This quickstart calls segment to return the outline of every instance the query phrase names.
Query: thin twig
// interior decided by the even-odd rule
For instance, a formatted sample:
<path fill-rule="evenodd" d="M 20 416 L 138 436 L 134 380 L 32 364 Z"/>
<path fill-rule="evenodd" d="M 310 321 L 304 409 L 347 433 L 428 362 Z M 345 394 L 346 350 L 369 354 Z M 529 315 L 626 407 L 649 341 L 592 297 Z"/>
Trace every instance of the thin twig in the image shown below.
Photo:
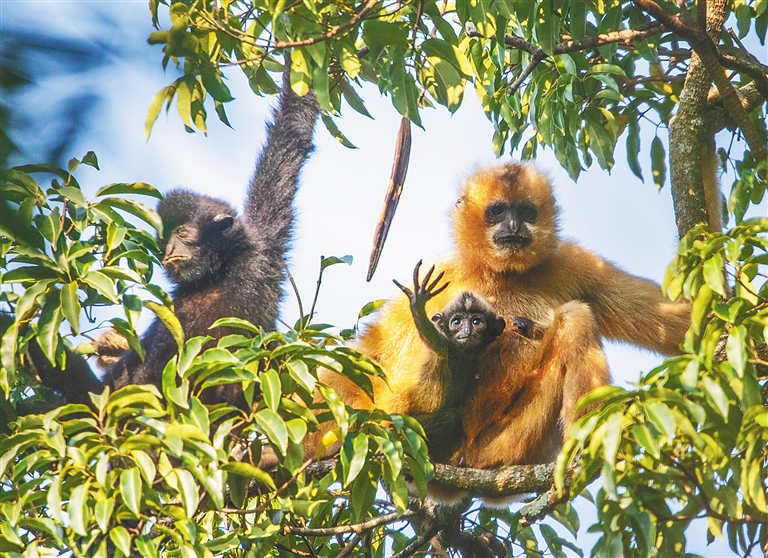
<path fill-rule="evenodd" d="M 351 554 L 359 543 L 361 542 L 364 536 L 364 533 L 357 533 L 353 539 L 348 542 L 336 556 L 336 558 L 345 558 Z"/>
<path fill-rule="evenodd" d="M 440 531 L 440 524 L 434 523 L 419 536 L 417 537 L 408 545 L 402 550 L 393 556 L 392 558 L 404 558 L 413 555 L 420 547 L 426 543 Z"/>
<path fill-rule="evenodd" d="M 289 281 L 293 289 L 297 299 L 299 310 L 300 316 L 300 320 L 303 320 L 304 315 L 302 302 L 297 285 L 296 285 L 295 281 L 290 272 L 286 267 L 285 271 Z"/>
<path fill-rule="evenodd" d="M 274 46 L 275 50 L 282 50 L 288 48 L 293 48 L 301 46 L 307 46 L 319 43 L 330 39 L 355 26 L 362 21 L 369 12 L 378 4 L 379 0 L 369 0 L 358 14 L 357 14 L 348 21 L 344 23 L 332 28 L 328 31 L 317 37 L 292 42 L 288 41 L 277 41 Z"/>
<path fill-rule="evenodd" d="M 361 533 L 389 523 L 412 516 L 417 512 L 407 509 L 401 513 L 395 512 L 376 517 L 357 524 L 349 524 L 325 528 L 307 528 L 288 526 L 284 526 L 282 530 L 284 535 L 292 534 L 296 535 L 318 537 L 331 536 L 343 533 Z"/>
<path fill-rule="evenodd" d="M 513 83 L 510 84 L 507 90 L 507 96 L 510 97 L 514 95 L 519 89 L 525 80 L 532 72 L 547 56 L 543 50 L 539 49 L 540 52 L 533 54 L 527 66 Z"/>

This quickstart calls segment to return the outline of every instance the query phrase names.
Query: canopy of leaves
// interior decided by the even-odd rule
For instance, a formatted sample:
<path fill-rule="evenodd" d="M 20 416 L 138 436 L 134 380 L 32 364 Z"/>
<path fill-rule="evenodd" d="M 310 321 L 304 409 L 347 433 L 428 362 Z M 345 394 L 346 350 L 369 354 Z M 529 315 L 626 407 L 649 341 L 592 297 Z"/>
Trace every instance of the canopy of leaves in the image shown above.
<path fill-rule="evenodd" d="M 768 220 L 744 216 L 766 197 L 765 164 L 754 134 L 765 144 L 766 70 L 740 43 L 745 37 L 764 43 L 768 21 L 768 0 L 728 2 L 737 27 L 718 34 L 714 56 L 749 111 L 747 121 L 722 108 L 727 89 L 721 81 L 710 106 L 712 127 L 732 126 L 746 136 L 751 151 L 733 165 L 738 178 L 727 203 L 735 225 L 723 233 L 696 226 L 683 239 L 663 285 L 671 297 L 683 296 L 693 301 L 692 325 L 681 354 L 643 376 L 634 389 L 604 387 L 581 402 L 588 411 L 573 429 L 553 476 L 538 481 L 553 488 L 516 512 L 495 509 L 465 514 L 468 501 L 450 512 L 422 504 L 428 480 L 446 481 L 453 473 L 428 462 L 422 428 L 412 418 L 345 407 L 334 391 L 317 380 L 318 365 L 345 375 L 368 392 L 378 367 L 304 315 L 287 334 L 264 332 L 235 319 L 213 325 L 237 330 L 214 344 L 206 337 L 185 339 L 168 295 L 152 283 L 160 221 L 143 199 L 160 195 L 147 184 L 111 184 L 87 200 L 72 173 L 81 165 L 99 166 L 92 152 L 63 169 L 33 164 L 3 172 L 0 194 L 0 302 L 2 306 L 0 460 L 0 552 L 16 556 L 71 550 L 78 556 L 412 555 L 430 546 L 501 555 L 582 554 L 578 546 L 538 519 L 548 515 L 576 536 L 580 519 L 569 501 L 600 475 L 593 531 L 600 535 L 592 556 L 684 555 L 693 518 L 707 518 L 707 538 L 725 537 L 736 554 L 748 554 L 768 544 L 768 428 L 765 343 L 768 336 Z M 699 3 L 549 0 L 364 3 L 154 0 L 149 4 L 158 30 L 149 37 L 184 73 L 151 101 L 146 130 L 174 100 L 185 127 L 205 131 L 210 96 L 218 117 L 227 124 L 225 105 L 232 100 L 222 69 L 233 64 L 243 69 L 255 94 L 273 94 L 281 50 L 292 50 L 291 86 L 300 94 L 314 87 L 330 131 L 346 142 L 336 122 L 344 101 L 361 114 L 368 114 L 356 87 L 361 79 L 376 83 L 399 113 L 419 125 L 421 110 L 434 104 L 458 111 L 467 85 L 472 84 L 495 128 L 495 153 L 517 148 L 526 159 L 547 145 L 574 178 L 594 163 L 610 170 L 618 140 L 625 136 L 628 166 L 640 177 L 640 123 L 644 119 L 665 127 L 676 113 L 693 53 L 713 54 L 700 35 L 683 36 L 705 21 Z M 175 334 L 180 352 L 164 369 L 162 387 L 134 386 L 93 396 L 92 407 L 68 405 L 44 413 L 20 415 L 55 401 L 55 395 L 39 385 L 26 348 L 34 338 L 51 364 L 62 365 L 76 352 L 89 353 L 88 344 L 73 341 L 100 326 L 93 309 L 118 306 L 109 322 L 141 353 L 135 327 L 143 308 L 151 310 Z M 201 403 L 201 391 L 223 384 L 242 385 L 251 410 Z M 303 441 L 323 424 L 330 430 L 318 442 L 318 452 L 339 443 L 339 458 L 317 464 L 305 459 Z M 668 172 L 664 142 L 657 136 L 650 147 L 654 183 L 661 187 Z M 514 494 L 490 473 L 484 494 Z M 277 467 L 268 472 L 258 467 L 262 456 L 275 455 Z"/>
<path fill-rule="evenodd" d="M 164 65 L 171 61 L 182 66 L 184 75 L 156 95 L 147 117 L 147 134 L 162 108 L 176 99 L 180 117 L 187 128 L 205 130 L 207 98 L 211 97 L 219 118 L 226 123 L 225 104 L 232 100 L 221 70 L 228 66 L 240 66 L 255 94 L 273 94 L 277 89 L 269 73 L 278 69 L 274 56 L 289 48 L 292 52 L 292 87 L 303 95 L 311 84 L 325 113 L 339 116 L 343 98 L 355 111 L 369 115 L 354 83 L 364 80 L 377 84 L 380 91 L 390 96 L 396 111 L 420 126 L 420 110 L 435 103 L 453 112 L 460 108 L 467 85 L 471 83 L 494 127 L 493 147 L 498 156 L 508 147 L 520 150 L 523 159 L 534 158 L 540 145 L 551 147 L 562 165 L 574 179 L 594 162 L 608 171 L 615 164 L 614 151 L 620 137 L 625 136 L 628 166 L 641 178 L 639 122 L 641 118 L 665 127 L 678 103 L 692 51 L 672 29 L 635 2 L 567 0 L 532 1 L 434 0 L 389 3 L 372 0 L 355 5 L 322 0 L 289 3 L 279 0 L 273 2 L 216 0 L 201 2 L 151 0 L 156 26 L 164 15 L 170 16 L 171 28 L 152 33 L 150 42 L 164 45 Z M 738 31 L 723 29 L 719 39 L 720 64 L 731 70 L 730 81 L 736 88 L 753 82 L 765 92 L 768 86 L 765 70 L 740 43 L 748 35 L 764 44 L 768 25 L 768 0 L 731 1 Z M 655 183 L 661 188 L 667 171 L 661 143 L 651 150 Z M 695 4 L 677 15 L 684 21 L 697 16 Z M 662 1 L 660 7 L 671 15 L 679 11 L 675 3 Z M 333 134 L 346 141 L 332 120 L 325 120 Z M 159 10 L 164 3 L 168 14 Z"/>

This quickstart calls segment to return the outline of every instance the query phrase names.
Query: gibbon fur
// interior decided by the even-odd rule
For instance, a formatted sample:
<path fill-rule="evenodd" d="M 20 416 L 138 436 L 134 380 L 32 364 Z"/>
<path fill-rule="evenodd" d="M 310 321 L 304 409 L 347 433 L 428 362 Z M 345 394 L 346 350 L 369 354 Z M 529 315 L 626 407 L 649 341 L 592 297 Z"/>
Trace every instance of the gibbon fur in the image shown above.
<path fill-rule="evenodd" d="M 624 341 L 668 355 L 678 353 L 690 320 L 689 303 L 666 300 L 657 283 L 631 275 L 588 250 L 558 237 L 558 213 L 549 179 L 531 165 L 511 162 L 481 169 L 464 183 L 453 213 L 455 252 L 435 265 L 444 272 L 450 286 L 427 303 L 427 312 L 436 312 L 463 291 L 472 291 L 485 299 L 501 317 L 523 316 L 532 320 L 544 335 L 527 338 L 509 328 L 482 353 L 478 385 L 460 410 L 466 441 L 445 461 L 450 464 L 479 468 L 552 461 L 556 456 L 575 417 L 574 410 L 580 397 L 611 380 L 601 341 L 602 337 Z M 425 362 L 432 356 L 415 329 L 407 297 L 397 297 L 390 301 L 361 335 L 357 348 L 381 364 L 389 382 L 377 381 L 374 386 L 375 406 L 391 413 L 411 413 L 415 398 L 411 395 Z M 374 403 L 345 379 L 326 372 L 323 379 L 333 385 L 349 405 L 371 409 Z"/>

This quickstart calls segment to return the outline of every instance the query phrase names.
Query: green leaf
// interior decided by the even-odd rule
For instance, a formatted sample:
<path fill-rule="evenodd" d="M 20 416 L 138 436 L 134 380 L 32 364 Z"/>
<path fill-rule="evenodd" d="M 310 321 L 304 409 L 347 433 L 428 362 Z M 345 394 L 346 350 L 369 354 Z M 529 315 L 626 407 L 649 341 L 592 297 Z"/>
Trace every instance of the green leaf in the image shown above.
<path fill-rule="evenodd" d="M 46 299 L 37 326 L 38 333 L 37 339 L 41 349 L 50 362 L 54 364 L 59 337 L 59 329 L 63 320 L 63 315 L 60 304 L 60 290 L 53 290 L 46 295 Z"/>
<path fill-rule="evenodd" d="M 360 309 L 358 316 L 358 320 L 371 314 L 377 310 L 385 304 L 389 300 L 385 299 L 378 299 L 367 303 Z"/>
<path fill-rule="evenodd" d="M 70 526 L 74 532 L 80 535 L 85 536 L 89 535 L 87 527 L 89 520 L 89 514 L 87 498 L 90 485 L 89 481 L 77 486 L 72 490 L 67 508 L 67 512 L 69 517 Z"/>
<path fill-rule="evenodd" d="M 357 112 L 369 118 L 373 119 L 366 107 L 365 107 L 363 99 L 359 96 L 357 92 L 347 79 L 342 79 L 338 85 L 339 89 L 347 103 Z"/>
<path fill-rule="evenodd" d="M 664 186 L 666 179 L 666 156 L 664 147 L 661 140 L 658 136 L 653 139 L 651 146 L 651 155 L 652 171 L 654 183 L 659 190 Z"/>
<path fill-rule="evenodd" d="M 64 317 L 70 325 L 73 333 L 79 335 L 80 302 L 77 295 L 78 285 L 76 282 L 72 282 L 63 284 L 61 291 L 61 307 Z"/>
<path fill-rule="evenodd" d="M 127 529 L 121 525 L 116 526 L 109 530 L 109 535 L 116 548 L 126 556 L 131 556 L 131 536 Z"/>
<path fill-rule="evenodd" d="M 61 495 L 61 490 L 62 480 L 61 475 L 56 475 L 48 489 L 46 496 L 46 501 L 48 508 L 48 512 L 52 518 L 58 522 L 62 522 L 61 509 L 62 500 Z M 0 458 L 0 475 L 4 475 L 4 469 L 3 460 Z"/>
<path fill-rule="evenodd" d="M 203 85 L 208 93 L 217 101 L 224 103 L 234 100 L 230 91 L 223 81 L 223 75 L 219 70 L 207 69 L 200 73 Z"/>
<path fill-rule="evenodd" d="M 428 39 L 422 43 L 421 47 L 428 56 L 440 58 L 448 62 L 452 65 L 467 78 L 473 76 L 472 67 L 465 55 L 459 48 L 450 42 L 438 39 Z"/>
<path fill-rule="evenodd" d="M 463 98 L 464 86 L 464 80 L 455 67 L 441 58 L 429 56 L 426 59 L 430 66 L 433 72 L 435 86 L 429 90 L 435 97 L 439 103 L 445 106 L 453 114 L 460 106 Z"/>
<path fill-rule="evenodd" d="M 554 17 L 553 0 L 544 0 L 537 3 L 537 9 L 535 23 L 535 29 L 538 46 L 547 54 L 551 56 L 554 52 L 554 47 L 559 40 L 559 17 Z"/>
<path fill-rule="evenodd" d="M 363 468 L 365 464 L 369 446 L 367 436 L 361 432 L 351 439 L 348 436 L 344 444 L 341 455 L 341 459 L 344 473 L 344 481 L 343 486 L 348 487 L 355 479 Z"/>
<path fill-rule="evenodd" d="M 323 270 L 333 265 L 341 264 L 352 265 L 353 261 L 353 255 L 346 255 L 339 258 L 334 256 L 328 257 L 323 257 L 321 261 L 321 269 Z"/>
<path fill-rule="evenodd" d="M 110 521 L 114 509 L 115 499 L 110 497 L 111 498 L 101 498 L 97 499 L 94 510 L 95 518 L 100 529 L 105 534 L 109 531 Z"/>
<path fill-rule="evenodd" d="M 100 171 L 96 154 L 92 151 L 88 151 L 82 158 L 82 163 L 90 166 Z"/>
<path fill-rule="evenodd" d="M 111 302 L 117 304 L 119 301 L 117 297 L 117 293 L 114 282 L 100 271 L 94 271 L 89 272 L 81 278 L 82 282 L 92 287 L 98 291 Z"/>
<path fill-rule="evenodd" d="M 651 430 L 644 424 L 639 424 L 632 427 L 632 434 L 634 438 L 645 450 L 648 453 L 656 459 L 660 459 L 660 453 L 659 440 L 651 434 Z"/>
<path fill-rule="evenodd" d="M 649 402 L 645 404 L 645 409 L 648 417 L 651 422 L 659 431 L 664 433 L 669 440 L 673 440 L 676 430 L 676 425 L 674 416 L 670 410 L 665 404 L 658 402 Z"/>
<path fill-rule="evenodd" d="M 311 82 L 311 74 L 308 61 L 302 49 L 298 48 L 293 51 L 291 58 L 291 62 L 290 81 L 291 87 L 294 93 L 299 96 L 303 96 L 308 93 Z"/>
<path fill-rule="evenodd" d="M 305 389 L 310 393 L 314 392 L 316 381 L 315 377 L 310 373 L 307 365 L 304 361 L 298 360 L 291 360 L 284 363 L 287 368 L 291 377 L 295 380 Z"/>
<path fill-rule="evenodd" d="M 349 424 L 349 418 L 344 404 L 332 388 L 319 382 L 316 385 L 318 390 L 323 397 L 337 424 L 341 431 L 341 437 L 344 438 L 348 432 Z"/>
<path fill-rule="evenodd" d="M 205 344 L 212 339 L 210 336 L 196 336 L 186 341 L 180 355 L 177 368 L 177 374 L 183 378 L 195 358 L 200 352 Z"/>
<path fill-rule="evenodd" d="M 401 452 L 398 452 L 398 448 L 390 438 L 379 436 L 371 436 L 370 438 L 376 442 L 384 455 L 385 461 L 389 467 L 389 471 L 392 477 L 395 478 L 399 476 L 402 470 L 402 465 Z"/>
<path fill-rule="evenodd" d="M 331 117 L 321 113 L 321 119 L 329 133 L 338 141 L 347 148 L 354 149 L 358 148 L 352 143 L 349 140 L 341 131 Z"/>
<path fill-rule="evenodd" d="M 170 103 L 175 95 L 175 86 L 167 86 L 159 91 L 152 100 L 148 109 L 145 125 L 145 134 L 147 139 L 149 139 L 153 126 L 157 119 L 162 108 L 163 104 L 166 100 Z"/>
<path fill-rule="evenodd" d="M 724 281 L 723 260 L 721 253 L 717 253 L 703 263 L 703 272 L 704 278 L 708 286 L 714 291 L 724 297 L 726 296 Z"/>
<path fill-rule="evenodd" d="M 630 170 L 644 183 L 644 179 L 638 157 L 641 150 L 640 127 L 636 119 L 631 119 L 628 126 L 628 132 L 626 144 L 627 160 Z"/>
<path fill-rule="evenodd" d="M 246 320 L 240 318 L 230 317 L 228 318 L 222 318 L 214 322 L 209 329 L 213 329 L 219 327 L 223 327 L 241 329 L 255 333 L 259 333 L 263 330 L 259 327 L 254 325 Z"/>
<path fill-rule="evenodd" d="M 229 462 L 221 466 L 221 469 L 228 472 L 245 477 L 254 479 L 258 482 L 267 486 L 272 490 L 277 490 L 274 481 L 270 475 L 263 470 L 247 463 L 241 462 Z"/>
<path fill-rule="evenodd" d="M 570 3 L 569 14 L 570 30 L 573 40 L 577 41 L 581 40 L 585 37 L 586 29 L 586 2 L 578 0 Z"/>
<path fill-rule="evenodd" d="M 275 445 L 282 455 L 286 454 L 288 439 L 288 431 L 285 423 L 282 418 L 270 409 L 263 409 L 255 414 L 255 421 L 260 425 L 271 442 Z"/>
<path fill-rule="evenodd" d="M 136 516 L 140 516 L 140 508 L 142 492 L 142 486 L 139 469 L 136 466 L 121 472 L 120 477 L 120 489 L 123 501 L 130 511 Z"/>
<path fill-rule="evenodd" d="M 180 494 L 187 518 L 193 518 L 198 506 L 199 499 L 197 485 L 193 476 L 190 472 L 184 469 L 175 469 L 172 473 L 176 485 L 175 487 Z"/>
<path fill-rule="evenodd" d="M 609 417 L 605 422 L 606 426 L 603 442 L 603 447 L 606 461 L 610 466 L 612 470 L 615 466 L 616 456 L 621 439 L 622 431 L 622 424 L 623 412 L 616 412 Z"/>
<path fill-rule="evenodd" d="M 710 397 L 711 401 L 715 404 L 715 408 L 722 417 L 727 419 L 728 415 L 729 405 L 728 399 L 722 387 L 710 376 L 706 376 L 702 378 L 702 385 L 706 394 Z"/>
<path fill-rule="evenodd" d="M 744 378 L 744 373 L 748 360 L 748 355 L 746 347 L 747 331 L 744 326 L 738 326 L 730 330 L 726 344 L 726 350 L 728 361 L 734 368 L 740 378 Z"/>
<path fill-rule="evenodd" d="M 374 48 L 378 46 L 397 47 L 408 48 L 408 30 L 403 24 L 397 23 L 392 23 L 381 20 L 373 19 L 367 19 L 363 25 L 364 32 L 363 39 L 370 48 Z"/>
<path fill-rule="evenodd" d="M 105 207 L 112 207 L 126 212 L 142 220 L 151 226 L 157 231 L 158 235 L 162 235 L 162 221 L 156 212 L 144 204 L 123 198 L 119 197 L 107 197 L 96 203 L 93 208 Z"/>
<path fill-rule="evenodd" d="M 353 44 L 351 44 L 343 40 L 335 41 L 332 47 L 336 53 L 342 68 L 351 79 L 356 79 L 361 70 L 361 63 Z M 348 81 L 345 79 L 341 81 L 348 84 Z"/>
<path fill-rule="evenodd" d="M 750 7 L 746 4 L 740 4 L 735 8 L 734 13 L 737 20 L 738 34 L 740 39 L 744 39 L 748 35 L 753 17 Z"/>
<path fill-rule="evenodd" d="M 264 400 L 270 410 L 277 411 L 280 404 L 280 400 L 282 395 L 282 388 L 279 375 L 274 369 L 269 369 L 259 373 L 260 383 Z"/>
<path fill-rule="evenodd" d="M 596 64 L 591 66 L 586 73 L 587 76 L 593 76 L 599 74 L 612 74 L 619 75 L 623 77 L 627 77 L 625 72 L 619 65 L 600 63 L 602 64 Z"/>
<path fill-rule="evenodd" d="M 158 558 L 159 556 L 158 550 L 156 544 L 150 539 L 148 535 L 141 535 L 134 540 L 136 547 L 144 558 Z"/>
<path fill-rule="evenodd" d="M 166 306 L 150 301 L 144 301 L 143 306 L 154 312 L 167 328 L 176 342 L 179 352 L 183 351 L 184 345 L 184 333 L 181 325 L 175 314 Z"/>
<path fill-rule="evenodd" d="M 118 194 L 141 195 L 148 196 L 159 199 L 163 197 L 162 193 L 152 186 L 146 183 L 140 182 L 136 182 L 132 183 L 116 183 L 110 184 L 99 189 L 94 197 L 115 195 Z"/>
<path fill-rule="evenodd" d="M 489 39 L 493 37 L 496 33 L 496 11 L 491 0 L 468 0 L 469 6 L 469 20 L 474 23 L 480 34 Z"/>
<path fill-rule="evenodd" d="M 144 451 L 138 450 L 131 450 L 130 454 L 139 469 L 147 484 L 150 486 L 154 483 L 156 471 L 155 462 L 149 454 Z"/>

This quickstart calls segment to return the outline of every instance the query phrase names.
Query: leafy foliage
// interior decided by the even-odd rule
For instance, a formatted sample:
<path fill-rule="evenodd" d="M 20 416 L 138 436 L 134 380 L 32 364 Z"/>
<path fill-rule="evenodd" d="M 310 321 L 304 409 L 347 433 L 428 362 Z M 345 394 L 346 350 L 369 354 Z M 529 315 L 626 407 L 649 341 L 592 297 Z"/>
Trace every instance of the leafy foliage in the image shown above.
<path fill-rule="evenodd" d="M 217 0 L 190 3 L 185 0 L 150 1 L 157 27 L 166 4 L 171 28 L 153 33 L 149 42 L 163 45 L 164 65 L 171 61 L 182 66 L 183 75 L 157 94 L 148 112 L 147 133 L 164 105 L 168 108 L 175 98 L 185 128 L 206 130 L 206 100 L 211 97 L 219 118 L 228 125 L 224 105 L 232 100 L 221 69 L 234 65 L 242 68 L 255 94 L 273 94 L 277 87 L 268 72 L 280 69 L 274 56 L 289 48 L 292 52 L 292 87 L 303 95 L 312 84 L 324 113 L 340 115 L 343 101 L 356 111 L 369 116 L 356 88 L 361 79 L 377 84 L 380 91 L 390 96 L 397 112 L 421 126 L 420 110 L 435 103 L 455 112 L 460 107 L 468 83 L 472 83 L 488 117 L 494 124 L 493 148 L 498 156 L 507 148 L 518 149 L 524 159 L 534 158 L 540 146 L 551 147 L 561 164 L 574 179 L 595 160 L 603 170 L 615 166 L 614 151 L 620 138 L 625 136 L 628 166 L 642 180 L 640 129 L 641 119 L 666 127 L 678 103 L 691 52 L 680 48 L 678 37 L 658 23 L 633 2 L 565 0 L 490 2 L 480 0 L 426 1 L 390 4 L 373 0 L 356 5 L 317 0 L 296 3 Z M 768 3 L 764 0 L 732 3 L 738 26 L 738 35 L 723 30 L 720 39 L 724 53 L 739 49 L 738 40 L 751 34 L 764 43 L 768 24 Z M 657 137 L 651 150 L 654 182 L 661 188 L 667 175 L 663 148 Z M 740 70 L 730 79 L 738 87 L 752 80 Z M 349 142 L 327 116 L 324 121 L 342 142 Z M 671 14 L 679 10 L 674 2 L 661 2 Z"/>
<path fill-rule="evenodd" d="M 163 370 L 162 394 L 153 386 L 133 386 L 92 396 L 93 406 L 67 404 L 44 414 L 21 416 L 0 439 L 0 513 L 1 551 L 13 555 L 50 549 L 92 556 L 158 556 L 167 552 L 205 557 L 243 548 L 256 556 L 273 547 L 298 548 L 304 546 L 337 548 L 356 531 L 342 527 L 388 513 L 394 522 L 409 506 L 405 470 L 422 498 L 433 473 L 420 425 L 410 417 L 347 409 L 332 389 L 316 379 L 318 366 L 347 376 L 363 390 L 371 393 L 371 376 L 382 375 L 376 366 L 354 350 L 341 345 L 341 339 L 301 318 L 297 331 L 265 333 L 243 319 L 225 318 L 212 325 L 234 331 L 211 346 L 211 336 L 184 340 L 168 296 L 150 282 L 156 245 L 152 236 L 123 219 L 114 209 L 125 210 L 159 230 L 160 222 L 152 209 L 114 194 L 160 195 L 146 184 L 113 184 L 98 190 L 95 201 L 87 201 L 72 173 L 82 162 L 97 167 L 96 156 L 89 152 L 81 161 L 73 160 L 68 171 L 43 165 L 21 167 L 8 171 L 3 188 L 3 300 L 14 320 L 4 335 L 3 387 L 7 408 L 29 402 L 29 387 L 43 391 L 30 376 L 25 346 L 33 336 L 51 361 L 63 365 L 71 345 L 68 338 L 80 332 L 80 315 L 97 306 L 121 304 L 126 318 L 111 321 L 140 348 L 133 326 L 143 305 L 131 289 L 147 291 L 165 304 L 143 302 L 180 335 L 180 352 Z M 322 426 L 325 432 L 317 444 L 318 456 L 339 441 L 342 457 L 327 470 L 307 471 L 313 461 L 305 459 L 305 437 Z M 232 384 L 243 385 L 250 412 L 223 404 L 206 406 L 199 399 L 202 391 Z M 310 543 L 299 532 L 330 525 L 339 526 L 337 536 L 324 535 Z M 58 176 L 45 194 L 29 174 L 40 171 Z M 259 467 L 263 453 L 276 456 L 276 469 L 269 473 Z M 376 502 L 379 481 L 386 487 L 392 503 Z M 347 258 L 327 258 L 322 267 L 345 262 Z M 373 546 L 385 549 L 382 534 Z"/>
<path fill-rule="evenodd" d="M 741 220 L 725 234 L 709 233 L 705 227 L 694 229 L 681 241 L 677 257 L 670 265 L 664 287 L 673 298 L 681 294 L 693 301 L 692 324 L 684 345 L 685 354 L 667 361 L 641 378 L 634 391 L 612 386 L 598 390 L 581 402 L 581 407 L 597 406 L 573 427 L 573 438 L 560 456 L 561 478 L 571 457 L 580 450 L 582 469 L 570 489 L 576 495 L 598 473 L 603 484 L 597 495 L 598 522 L 592 529 L 602 534 L 593 552 L 603 556 L 621 548 L 627 556 L 645 556 L 655 552 L 665 556 L 681 555 L 686 547 L 685 531 L 694 518 L 707 517 L 709 543 L 716 537 L 726 538 L 733 552 L 742 556 L 762 547 L 768 535 L 766 494 L 768 490 L 768 410 L 768 373 L 765 342 L 768 337 L 768 284 L 765 269 L 768 259 L 768 218 L 753 218 Z M 732 193 L 731 203 L 739 208 L 763 200 L 767 184 L 751 171 L 744 174 Z"/>
<path fill-rule="evenodd" d="M 180 330 L 176 317 L 162 309 L 172 310 L 172 300 L 161 288 L 150 283 L 158 254 L 155 238 L 135 222 L 148 224 L 158 233 L 163 225 L 157 214 L 143 202 L 126 199 L 125 195 L 158 198 L 162 195 L 152 186 L 142 183 L 123 183 L 107 185 L 98 190 L 93 200 L 87 200 L 73 173 L 82 165 L 99 168 L 94 152 L 88 152 L 82 160 L 72 159 L 66 170 L 46 165 L 25 165 L 4 171 L 0 188 L 3 219 L 0 229 L 0 265 L 3 271 L 0 298 L 15 321 L 5 331 L 2 338 L 2 367 L 0 371 L 0 388 L 13 404 L 26 397 L 25 391 L 31 380 L 23 377 L 25 347 L 31 337 L 35 337 L 46 357 L 53 363 L 64 364 L 72 337 L 92 331 L 87 324 L 97 323 L 94 308 L 120 304 L 125 318 L 111 318 L 111 325 L 129 340 L 132 348 L 143 354 L 135 329 L 143 306 L 149 308 L 167 321 L 172 330 Z M 50 187 L 44 190 L 33 177 L 40 174 L 53 176 Z M 137 292 L 154 297 L 159 302 L 143 301 Z M 69 331 L 62 335 L 61 330 L 65 320 Z M 44 399 L 47 395 L 41 390 L 38 394 Z"/>
<path fill-rule="evenodd" d="M 0 194 L 0 300 L 2 304 L 0 462 L 0 552 L 15 556 L 70 550 L 77 556 L 234 556 L 416 553 L 431 541 L 420 503 L 434 474 L 419 425 L 412 418 L 349 408 L 317 377 L 318 366 L 343 374 L 366 392 L 380 369 L 341 341 L 356 332 L 354 328 L 333 336 L 324 325 L 311 325 L 312 309 L 287 333 L 264 332 L 241 320 L 225 319 L 213 325 L 233 331 L 214 345 L 209 337 L 184 338 L 169 296 L 151 281 L 159 250 L 150 228 L 160 232 L 158 215 L 140 200 L 161 195 L 148 184 L 111 184 L 88 200 L 73 175 L 80 165 L 99 166 L 90 152 L 64 169 L 32 164 L 3 172 Z M 219 119 L 228 124 L 225 105 L 233 100 L 223 73 L 227 66 L 240 66 L 255 94 L 274 94 L 280 52 L 291 50 L 291 84 L 298 94 L 314 88 L 329 131 L 350 146 L 335 120 L 345 104 L 368 116 L 357 86 L 363 80 L 376 83 L 398 112 L 420 126 L 422 109 L 438 104 L 455 113 L 470 82 L 495 128 L 492 145 L 497 155 L 509 148 L 533 159 L 541 146 L 550 147 L 573 178 L 596 161 L 603 170 L 614 167 L 616 146 L 624 138 L 629 169 L 642 178 L 641 152 L 649 151 L 653 183 L 662 188 L 670 173 L 662 133 L 678 107 L 691 54 L 679 36 L 650 17 L 636 2 L 564 0 L 493 2 L 466 0 L 387 4 L 373 0 L 359 4 L 309 0 L 296 3 L 231 0 L 150 0 L 156 31 L 149 37 L 184 74 L 157 94 L 148 111 L 146 131 L 174 100 L 185 128 L 206 131 L 209 96 Z M 749 554 L 768 542 L 768 427 L 765 342 L 768 335 L 768 220 L 746 216 L 765 196 L 765 163 L 747 153 L 732 165 L 738 176 L 727 205 L 736 225 L 722 234 L 699 226 L 684 236 L 663 285 L 669 295 L 689 298 L 693 305 L 692 325 L 681 354 L 644 375 L 633 390 L 606 386 L 580 403 L 588 411 L 573 429 L 555 472 L 556 491 L 546 492 L 519 510 L 457 509 L 453 547 L 462 548 L 461 534 L 499 554 L 564 556 L 584 553 L 540 517 L 547 516 L 576 537 L 580 520 L 570 500 L 580 493 L 595 503 L 599 520 L 589 530 L 601 534 L 592 556 L 684 555 L 692 519 L 707 518 L 707 538 L 725 537 L 736 554 Z M 93 396 L 93 406 L 66 405 L 42 414 L 16 415 L 31 403 L 54 402 L 54 395 L 38 384 L 26 352 L 33 338 L 53 364 L 92 350 L 80 337 L 101 326 L 96 314 L 110 306 L 110 322 L 139 354 L 142 350 L 135 328 L 144 307 L 152 311 L 175 335 L 180 353 L 165 366 L 161 387 L 133 386 Z M 716 47 L 732 84 L 742 90 L 766 85 L 741 56 L 745 36 L 764 43 L 768 24 L 768 0 L 729 1 L 737 30 L 721 32 Z M 242 385 L 250 410 L 202 403 L 201 392 L 233 384 Z M 660 2 L 666 13 L 697 20 L 696 3 Z M 314 464 L 304 452 L 340 446 L 338 459 Z M 658 129 L 647 150 L 640 143 L 643 120 Z M 760 107 L 749 116 L 761 138 L 767 133 Z M 585 487 L 599 475 L 602 483 L 594 499 Z M 378 300 L 361 309 L 361 318 L 381 306 Z M 327 258 L 320 267 L 346 262 L 346 258 Z M 41 174 L 52 180 L 48 189 L 38 185 Z M 273 470 L 258 467 L 272 458 Z"/>
<path fill-rule="evenodd" d="M 0 530 L 5 535 L 3 552 L 49 548 L 60 550 L 75 549 L 84 556 L 155 556 L 175 551 L 190 556 L 211 556 L 242 548 L 257 556 L 274 547 L 303 548 L 309 543 L 291 530 L 361 522 L 383 511 L 404 512 L 408 502 L 402 467 L 407 463 L 422 491 L 431 472 L 420 427 L 413 419 L 346 409 L 331 389 L 317 382 L 314 368 L 319 364 L 358 373 L 372 365 L 350 350 L 325 348 L 333 337 L 311 328 L 300 333 L 226 336 L 214 347 L 202 351 L 207 338 L 188 339 L 180 356 L 170 362 L 163 376 L 164 401 L 155 386 L 128 386 L 116 392 L 93 396 L 94 409 L 75 404 L 19 419 L 14 433 L 0 442 L 0 472 L 3 488 Z M 304 472 L 312 461 L 305 461 L 302 442 L 307 432 L 327 420 L 335 421 L 331 436 L 344 440 L 341 457 L 329 471 L 313 475 Z M 241 382 L 262 395 L 249 413 L 224 405 L 204 406 L 197 395 L 207 387 Z M 258 467 L 263 450 L 280 457 L 278 468 L 270 474 Z M 374 502 L 379 478 L 389 490 L 393 503 L 386 505 Z M 340 539 L 324 536 L 311 542 L 314 549 L 338 547 Z M 255 328 L 229 320 L 221 325 Z M 315 386 L 323 396 L 319 402 L 312 400 Z"/>

